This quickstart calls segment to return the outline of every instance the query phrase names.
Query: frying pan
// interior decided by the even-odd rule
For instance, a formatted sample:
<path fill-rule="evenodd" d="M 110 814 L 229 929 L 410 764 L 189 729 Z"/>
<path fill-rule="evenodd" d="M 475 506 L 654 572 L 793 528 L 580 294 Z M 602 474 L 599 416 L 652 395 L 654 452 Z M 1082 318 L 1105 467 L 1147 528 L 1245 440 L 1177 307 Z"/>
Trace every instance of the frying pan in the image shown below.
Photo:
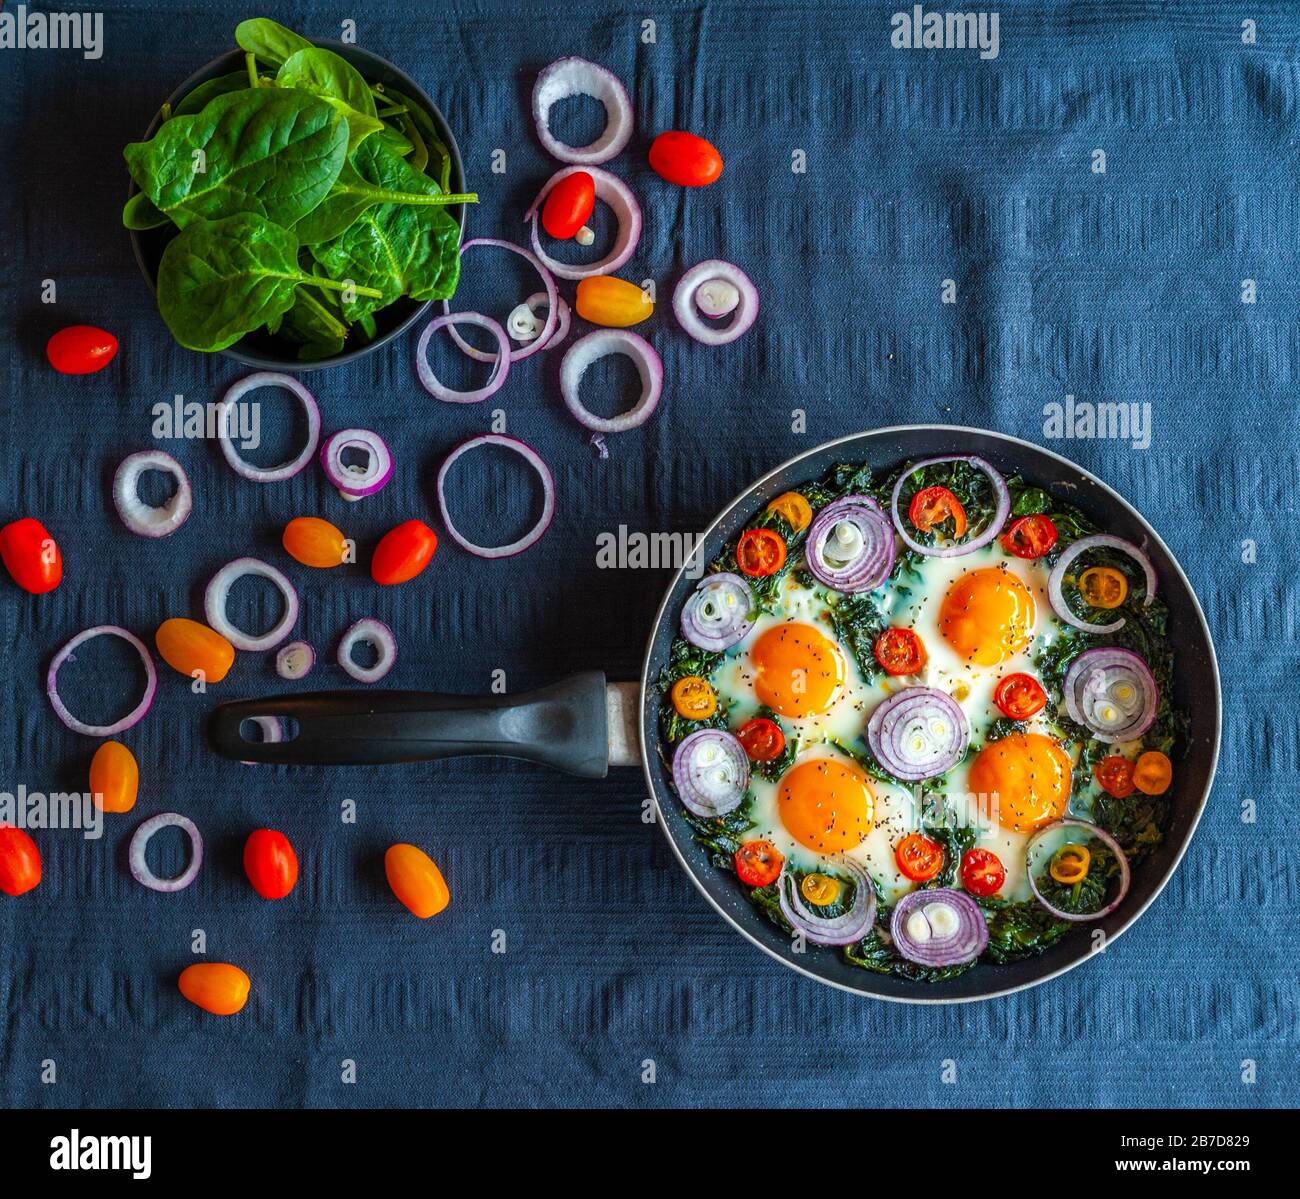
<path fill-rule="evenodd" d="M 1018 473 L 1076 505 L 1106 530 L 1143 546 L 1155 566 L 1176 650 L 1173 703 L 1190 721 L 1177 752 L 1169 819 L 1164 842 L 1135 869 L 1130 893 L 1116 911 L 1032 958 L 1002 966 L 983 963 L 949 982 L 926 984 L 868 972 L 845 962 L 834 949 L 812 946 L 795 955 L 789 937 L 754 909 L 730 875 L 712 865 L 669 789 L 669 772 L 658 751 L 658 697 L 652 685 L 667 662 L 682 603 L 698 582 L 682 566 L 669 587 L 653 624 L 640 683 L 608 683 L 600 672 L 577 675 L 534 692 L 512 696 L 478 697 L 403 691 L 336 691 L 233 702 L 215 708 L 207 732 L 216 752 L 238 760 L 293 764 L 384 764 L 475 754 L 503 755 L 538 762 L 587 778 L 603 778 L 609 767 L 641 766 L 657 806 L 657 821 L 695 886 L 736 930 L 775 959 L 809 977 L 856 993 L 894 1001 L 929 1003 L 960 1002 L 1003 995 L 1047 981 L 1092 956 L 1093 927 L 1102 927 L 1109 945 L 1155 900 L 1185 853 L 1209 794 L 1219 751 L 1221 714 L 1218 670 L 1210 634 L 1192 587 L 1172 554 L 1139 513 L 1111 488 L 1069 460 L 1025 441 L 995 432 L 950 426 L 914 425 L 851 434 L 804 452 L 765 475 L 731 502 L 704 532 L 695 561 L 709 562 L 772 497 L 818 478 L 833 464 L 866 462 L 881 471 L 908 460 L 957 453 L 983 455 L 1005 475 Z M 257 717 L 278 719 L 287 739 L 277 742 L 250 739 Z"/>

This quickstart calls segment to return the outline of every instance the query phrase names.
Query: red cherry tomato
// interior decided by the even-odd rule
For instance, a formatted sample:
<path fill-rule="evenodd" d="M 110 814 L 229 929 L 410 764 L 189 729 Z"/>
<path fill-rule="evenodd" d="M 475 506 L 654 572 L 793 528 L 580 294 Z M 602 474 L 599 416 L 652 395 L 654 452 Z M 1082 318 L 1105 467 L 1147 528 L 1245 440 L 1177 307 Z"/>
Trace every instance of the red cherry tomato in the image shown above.
<path fill-rule="evenodd" d="M 735 856 L 737 873 L 742 882 L 755 887 L 761 887 L 769 885 L 779 877 L 785 859 L 771 842 L 764 840 L 754 840 L 741 845 Z"/>
<path fill-rule="evenodd" d="M 44 594 L 58 587 L 64 574 L 61 554 L 56 543 L 40 522 L 32 518 L 23 518 L 0 528 L 0 558 L 17 585 L 34 594 Z"/>
<path fill-rule="evenodd" d="M 1000 681 L 994 692 L 994 702 L 1004 715 L 1015 720 L 1027 719 L 1042 710 L 1046 704 L 1047 696 L 1041 685 L 1030 675 L 1023 673 L 1013 673 Z"/>
<path fill-rule="evenodd" d="M 693 134 L 679 131 L 670 131 L 658 135 L 652 143 L 649 153 L 649 162 L 652 169 L 668 182 L 690 187 L 706 186 L 716 181 L 723 171 L 723 160 L 717 149 L 706 140 Z"/>
<path fill-rule="evenodd" d="M 974 848 L 966 851 L 962 859 L 961 872 L 962 885 L 969 893 L 979 896 L 990 896 L 999 891 L 1005 882 L 1006 874 L 1004 866 L 996 854 L 991 851 L 979 848 Z"/>
<path fill-rule="evenodd" d="M 938 875 L 943 866 L 945 855 L 943 847 L 917 831 L 904 837 L 896 846 L 895 855 L 899 870 L 910 880 L 920 882 L 928 881 Z"/>
<path fill-rule="evenodd" d="M 787 549 L 784 539 L 775 531 L 765 528 L 747 529 L 739 539 L 736 551 L 737 564 L 741 572 L 751 577 L 765 577 L 781 569 L 787 559 Z"/>
<path fill-rule="evenodd" d="M 41 882 L 42 866 L 39 851 L 34 841 L 25 831 L 9 825 L 0 825 L 0 891 L 11 896 L 18 896 L 35 888 Z"/>
<path fill-rule="evenodd" d="M 54 334 L 47 344 L 47 357 L 54 369 L 62 374 L 77 375 L 95 373 L 109 364 L 117 352 L 119 343 L 113 335 L 93 326 L 79 325 L 65 328 Z"/>
<path fill-rule="evenodd" d="M 593 213 L 595 201 L 594 178 L 586 171 L 576 171 L 560 181 L 549 193 L 544 203 L 541 216 L 543 228 L 552 237 L 559 239 L 570 239 L 581 230 Z"/>
<path fill-rule="evenodd" d="M 1135 787 L 1135 767 L 1133 762 L 1120 755 L 1111 755 L 1102 759 L 1094 767 L 1094 775 L 1101 787 L 1115 798 L 1125 798 L 1133 794 Z"/>
<path fill-rule="evenodd" d="M 291 844 L 285 835 L 273 829 L 259 829 L 250 834 L 244 847 L 243 862 L 246 875 L 257 894 L 266 899 L 279 899 L 289 894 L 297 883 L 299 869 L 298 861 Z"/>
<path fill-rule="evenodd" d="M 960 537 L 966 532 L 968 521 L 964 508 L 953 492 L 947 488 L 935 485 L 923 488 L 914 495 L 909 507 L 908 519 L 920 531 L 928 531 L 947 520 L 953 520 L 953 537 Z"/>
<path fill-rule="evenodd" d="M 736 735 L 751 761 L 770 761 L 778 758 L 785 748 L 785 737 L 778 725 L 770 719 L 757 717 L 748 721 L 741 726 Z"/>
<path fill-rule="evenodd" d="M 893 676 L 905 676 L 917 674 L 927 661 L 927 655 L 921 638 L 911 629 L 890 627 L 877 638 L 873 648 L 874 656 L 887 673 Z"/>
<path fill-rule="evenodd" d="M 1000 539 L 1006 552 L 1025 559 L 1037 559 L 1046 554 L 1057 541 L 1058 531 L 1049 517 L 1039 514 L 1022 517 L 1013 523 Z"/>
<path fill-rule="evenodd" d="M 384 535 L 375 550 L 371 565 L 372 579 L 382 585 L 397 585 L 413 579 L 427 567 L 437 547 L 437 536 L 434 530 L 420 521 L 413 519 L 400 524 Z"/>

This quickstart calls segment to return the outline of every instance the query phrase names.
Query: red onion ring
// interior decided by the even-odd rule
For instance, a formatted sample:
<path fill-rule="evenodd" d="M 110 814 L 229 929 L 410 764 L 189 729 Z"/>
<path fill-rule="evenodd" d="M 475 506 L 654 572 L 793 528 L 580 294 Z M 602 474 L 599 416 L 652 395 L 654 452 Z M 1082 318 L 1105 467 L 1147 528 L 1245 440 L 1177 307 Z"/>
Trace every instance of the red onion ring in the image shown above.
<path fill-rule="evenodd" d="M 388 625 L 374 618 L 365 618 L 354 623 L 345 632 L 338 647 L 338 662 L 345 672 L 354 679 L 367 684 L 378 682 L 386 676 L 395 664 L 397 652 L 397 644 L 395 636 Z M 363 668 L 354 661 L 351 655 L 354 648 L 361 643 L 369 644 L 376 649 L 378 657 L 374 667 Z"/>
<path fill-rule="evenodd" d="M 1065 675 L 1062 687 L 1067 713 L 1073 721 L 1089 729 L 1097 740 L 1107 744 L 1122 743 L 1140 738 L 1154 723 L 1159 703 L 1159 689 L 1149 665 L 1136 652 L 1118 647 L 1107 646 L 1084 651 L 1071 664 Z M 1103 702 L 1118 709 L 1118 715 L 1126 718 L 1125 723 L 1110 723 L 1097 716 L 1097 705 Z M 1135 703 L 1126 703 L 1127 696 L 1113 694 L 1116 684 L 1133 686 Z"/>
<path fill-rule="evenodd" d="M 531 224 L 530 238 L 534 253 L 553 275 L 569 280 L 580 280 L 617 271 L 630 259 L 638 244 L 643 224 L 642 212 L 633 192 L 623 180 L 599 168 L 574 166 L 557 171 L 546 183 L 523 219 Z M 618 224 L 618 233 L 608 254 L 603 258 L 592 263 L 576 264 L 557 261 L 545 253 L 541 244 L 538 216 L 544 200 L 557 183 L 578 171 L 584 171 L 592 176 L 595 186 L 595 197 L 609 207 Z"/>
<path fill-rule="evenodd" d="M 206 588 L 204 606 L 207 623 L 240 650 L 255 652 L 273 649 L 288 636 L 299 615 L 299 598 L 286 576 L 276 568 L 252 557 L 244 557 L 233 561 L 222 567 L 211 580 Z M 267 633 L 257 636 L 245 632 L 232 625 L 226 614 L 226 604 L 230 590 L 236 580 L 249 575 L 265 578 L 273 582 L 280 591 L 284 601 L 284 611 L 280 619 Z"/>
<path fill-rule="evenodd" d="M 836 917 L 828 918 L 819 916 L 805 905 L 789 871 L 784 868 L 777 881 L 779 906 L 787 921 L 810 942 L 821 945 L 837 946 L 851 944 L 862 939 L 874 924 L 877 908 L 877 898 L 874 886 L 864 871 L 848 858 L 839 858 L 835 864 L 850 875 L 854 883 L 854 899 L 848 911 Z"/>
<path fill-rule="evenodd" d="M 187 475 L 175 458 L 162 450 L 148 450 L 131 454 L 121 462 L 114 476 L 112 492 L 114 504 L 119 516 L 129 531 L 150 538 L 161 538 L 175 532 L 188 518 L 192 509 L 192 491 Z M 154 507 L 144 503 L 139 497 L 138 486 L 141 476 L 148 470 L 156 470 L 172 476 L 177 484 L 174 494 L 160 506 Z"/>
<path fill-rule="evenodd" d="M 275 663 L 277 674 L 283 678 L 293 680 L 304 678 L 312 669 L 315 661 L 315 652 L 311 645 L 303 641 L 297 640 L 284 645 L 277 653 Z"/>
<path fill-rule="evenodd" d="M 750 770 L 748 756 L 737 738 L 725 730 L 706 728 L 689 734 L 679 744 L 672 760 L 672 778 L 682 805 L 699 817 L 712 818 L 724 815 L 738 807 L 745 797 L 749 782 Z"/>
<path fill-rule="evenodd" d="M 416 350 L 417 373 L 424 388 L 438 400 L 456 403 L 476 403 L 487 399 L 499 390 L 508 377 L 512 357 L 506 333 L 499 323 L 477 312 L 448 313 L 429 322 L 419 339 Z M 459 391 L 447 387 L 438 380 L 428 361 L 428 346 L 433 333 L 444 327 L 453 331 L 456 324 L 471 324 L 487 330 L 497 341 L 498 353 L 486 357 L 495 364 L 488 380 L 482 387 L 469 391 Z M 473 355 L 477 356 L 482 352 L 475 350 Z"/>
<path fill-rule="evenodd" d="M 978 904 L 965 892 L 948 888 L 929 888 L 910 892 L 901 898 L 893 910 L 890 932 L 895 949 L 904 959 L 923 966 L 940 967 L 965 964 L 978 958 L 987 945 L 989 937 L 987 922 Z M 956 927 L 947 936 L 936 936 L 930 919 L 924 912 L 933 905 L 951 910 L 956 919 Z M 910 918 L 919 911 L 922 915 L 928 934 L 924 940 L 915 939 L 907 928 Z"/>
<path fill-rule="evenodd" d="M 814 517 L 805 546 L 805 559 L 810 573 L 826 586 L 839 592 L 854 593 L 873 590 L 888 579 L 893 569 L 896 555 L 893 531 L 876 501 L 867 495 L 849 495 L 827 505 Z M 842 523 L 853 528 L 860 544 L 854 557 L 837 565 L 826 557 L 827 542 Z"/>
<path fill-rule="evenodd" d="M 560 385 L 565 403 L 571 414 L 587 429 L 601 433 L 616 433 L 630 430 L 644 423 L 652 415 L 660 400 L 664 378 L 663 363 L 656 351 L 644 338 L 625 329 L 600 329 L 578 339 L 566 352 L 561 362 Z M 583 406 L 579 398 L 579 391 L 583 375 L 594 362 L 612 353 L 621 353 L 632 359 L 637 368 L 642 386 L 641 396 L 630 410 L 614 418 L 599 418 Z"/>
<path fill-rule="evenodd" d="M 1157 587 L 1157 575 L 1149 557 L 1133 543 L 1112 535 L 1100 534 L 1082 538 L 1070 544 L 1063 552 L 1049 575 L 1048 586 L 1049 599 L 1054 610 L 1061 619 L 1072 626 L 1086 632 L 1098 634 L 1115 632 L 1124 626 L 1126 620 L 1122 617 L 1108 624 L 1096 624 L 1083 621 L 1072 613 L 1064 597 L 1062 585 L 1068 568 L 1079 555 L 1091 549 L 1104 547 L 1119 550 L 1134 559 L 1143 570 L 1146 586 L 1144 606 L 1153 600 Z"/>
<path fill-rule="evenodd" d="M 673 295 L 673 311 L 681 327 L 698 342 L 711 346 L 723 345 L 738 339 L 755 323 L 759 308 L 759 297 L 757 289 L 746 273 L 735 265 L 722 260 L 706 260 L 689 269 L 678 283 Z M 731 284 L 739 291 L 740 299 L 731 321 L 719 328 L 715 318 L 702 319 L 695 305 L 696 294 L 700 287 L 715 280 L 722 280 Z"/>
<path fill-rule="evenodd" d="M 892 492 L 890 510 L 893 523 L 904 543 L 912 550 L 927 557 L 949 558 L 967 555 L 990 543 L 999 533 L 1010 514 L 1011 502 L 1008 488 L 1000 473 L 985 459 L 972 455 L 957 455 L 927 459 L 916 463 L 899 477 Z M 991 480 L 996 498 L 996 506 L 994 514 L 982 532 L 968 541 L 944 547 L 927 546 L 917 541 L 908 532 L 898 510 L 898 503 L 904 482 L 922 468 L 953 462 L 967 462 L 982 471 Z"/>
<path fill-rule="evenodd" d="M 570 163 L 593 164 L 607 161 L 622 151 L 632 135 L 634 122 L 631 100 L 623 83 L 609 70 L 580 57 L 560 58 L 539 72 L 532 94 L 532 113 L 539 140 L 546 151 L 559 160 Z M 601 135 L 586 147 L 573 147 L 554 137 L 549 130 L 549 113 L 555 103 L 575 95 L 588 96 L 600 101 L 606 110 L 607 124 Z"/>
<path fill-rule="evenodd" d="M 226 393 L 217 408 L 218 439 L 222 452 L 230 466 L 240 477 L 259 483 L 277 482 L 292 477 L 301 471 L 315 454 L 320 436 L 320 412 L 316 400 L 296 378 L 284 373 L 264 371 L 255 373 L 235 383 Z M 229 418 L 239 400 L 248 393 L 266 386 L 281 386 L 293 393 L 302 403 L 307 416 L 308 432 L 306 445 L 296 458 L 277 467 L 260 468 L 248 463 L 240 457 L 233 443 L 229 426 L 233 423 Z"/>
<path fill-rule="evenodd" d="M 553 276 L 537 254 L 513 243 L 497 239 L 478 238 L 465 242 L 461 247 L 461 256 L 470 249 L 479 246 L 500 248 L 520 255 L 533 266 L 542 280 L 548 303 L 548 314 L 542 329 L 536 338 L 516 349 L 510 349 L 508 339 L 504 342 L 510 363 L 516 363 L 542 349 L 552 335 L 557 320 L 558 294 Z M 502 351 L 492 352 L 477 349 L 463 339 L 453 325 L 449 329 L 452 339 L 464 353 L 479 362 L 496 362 Z M 450 300 L 443 300 L 443 314 L 450 314 Z M 421 351 L 417 361 L 422 361 L 424 356 Z"/>
<path fill-rule="evenodd" d="M 559 309 L 555 330 L 543 346 L 546 350 L 554 348 L 560 344 L 566 337 L 571 327 L 571 309 L 566 300 L 561 296 L 558 297 Z M 531 312 L 535 314 L 538 309 L 549 302 L 545 292 L 539 292 L 529 296 L 525 302 Z M 538 337 L 542 336 L 539 331 Z"/>
<path fill-rule="evenodd" d="M 187 888 L 197 877 L 203 861 L 203 841 L 198 829 L 192 821 L 178 813 L 169 812 L 156 815 L 144 821 L 134 833 L 129 844 L 129 868 L 134 879 L 149 889 L 164 893 L 175 893 Z M 189 838 L 191 849 L 189 860 L 181 874 L 171 879 L 160 879 L 147 867 L 146 848 L 153 835 L 164 827 L 180 827 Z"/>
<path fill-rule="evenodd" d="M 754 602 L 752 589 L 744 578 L 734 573 L 720 572 L 705 577 L 688 598 L 681 613 L 680 626 L 683 637 L 692 644 L 709 652 L 721 652 L 740 642 L 754 626 L 753 614 Z"/>
<path fill-rule="evenodd" d="M 1026 846 L 1026 873 L 1034 896 L 1042 906 L 1059 919 L 1079 923 L 1102 918 L 1118 907 L 1129 891 L 1131 882 L 1131 871 L 1127 857 L 1115 838 L 1097 825 L 1075 818 L 1064 818 L 1045 826 L 1032 836 Z M 1104 843 L 1117 858 L 1120 873 L 1118 892 L 1109 903 L 1094 913 L 1072 913 L 1056 908 L 1045 900 L 1038 887 L 1032 867 L 1032 854 L 1037 844 L 1045 834 L 1064 827 L 1079 827 Z"/>
<path fill-rule="evenodd" d="M 102 625 L 90 628 L 76 635 L 56 653 L 47 672 L 46 687 L 49 700 L 59 718 L 70 730 L 86 736 L 109 737 L 130 728 L 139 722 L 150 709 L 157 687 L 157 678 L 153 660 L 145 644 L 127 630 L 117 626 Z M 87 641 L 101 635 L 117 636 L 128 642 L 140 655 L 146 671 L 146 685 L 141 700 L 131 712 L 113 724 L 104 726 L 86 724 L 74 718 L 57 693 L 57 674 L 62 665 L 73 658 L 75 650 Z"/>
<path fill-rule="evenodd" d="M 496 434 L 486 434 L 464 441 L 452 451 L 439 469 L 436 484 L 440 514 L 448 532 L 455 542 L 468 552 L 482 558 L 497 559 L 516 555 L 525 551 L 538 541 L 548 529 L 554 514 L 555 504 L 553 477 L 545 462 L 532 448 L 516 439 Z M 481 547 L 470 542 L 460 534 L 450 519 L 445 491 L 445 480 L 452 464 L 465 453 L 481 445 L 499 445 L 519 453 L 538 472 L 543 490 L 543 511 L 536 525 L 519 540 L 501 547 Z"/>
<path fill-rule="evenodd" d="M 365 429 L 355 428 L 337 431 L 325 440 L 320 450 L 320 463 L 329 481 L 348 499 L 359 499 L 379 491 L 390 481 L 394 468 L 392 454 L 383 439 L 373 432 Z M 364 467 L 344 465 L 343 453 L 349 449 L 365 451 L 368 459 Z"/>
<path fill-rule="evenodd" d="M 867 739 L 873 754 L 883 768 L 900 780 L 914 782 L 942 775 L 962 760 L 969 744 L 970 728 L 964 712 L 948 694 L 935 688 L 917 685 L 904 688 L 881 702 L 873 712 L 867 726 Z"/>

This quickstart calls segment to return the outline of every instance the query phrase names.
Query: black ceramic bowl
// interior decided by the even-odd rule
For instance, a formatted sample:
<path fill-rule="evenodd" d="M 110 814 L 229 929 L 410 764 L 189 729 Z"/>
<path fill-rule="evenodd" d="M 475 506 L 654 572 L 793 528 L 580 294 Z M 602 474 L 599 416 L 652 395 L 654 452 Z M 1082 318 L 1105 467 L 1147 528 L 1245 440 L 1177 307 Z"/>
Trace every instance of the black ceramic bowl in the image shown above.
<path fill-rule="evenodd" d="M 300 372 L 342 364 L 367 355 L 401 335 L 429 309 L 433 301 L 417 301 L 404 297 L 376 313 L 377 337 L 333 357 L 307 362 L 298 359 L 296 345 L 259 329 L 220 352 L 241 363 L 258 368 Z M 450 188 L 453 193 L 465 191 L 462 165 L 457 142 L 439 109 L 415 81 L 386 59 L 356 46 L 327 39 L 312 39 L 317 44 L 334 51 L 356 68 L 369 82 L 392 86 L 426 109 L 451 158 Z M 129 231 L 135 258 L 150 287 L 156 289 L 157 272 L 162 253 L 177 230 L 171 226 L 145 231 Z M 173 106 L 202 83 L 245 67 L 244 51 L 233 50 L 206 65 L 180 85 L 166 101 Z M 464 204 L 445 208 L 460 227 L 463 240 L 466 213 Z M 161 113 L 157 114 L 141 140 L 152 139 L 161 122 Z M 133 180 L 128 195 L 134 195 L 140 190 Z"/>

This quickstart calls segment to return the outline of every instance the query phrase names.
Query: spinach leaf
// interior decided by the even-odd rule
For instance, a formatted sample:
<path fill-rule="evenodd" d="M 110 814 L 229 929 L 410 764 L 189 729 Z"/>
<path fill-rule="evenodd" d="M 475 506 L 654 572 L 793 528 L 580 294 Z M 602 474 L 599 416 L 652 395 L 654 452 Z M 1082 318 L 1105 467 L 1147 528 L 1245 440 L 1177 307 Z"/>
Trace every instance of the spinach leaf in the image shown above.
<path fill-rule="evenodd" d="M 125 228 L 140 231 L 161 227 L 169 223 L 169 217 L 157 208 L 145 193 L 138 192 L 128 199 L 123 209 L 122 222 Z"/>
<path fill-rule="evenodd" d="M 342 352 L 348 329 L 341 317 L 327 302 L 303 288 L 297 288 L 294 305 L 285 314 L 280 328 L 285 335 L 301 343 L 297 356 L 302 360 L 307 361 L 330 357 Z"/>
<path fill-rule="evenodd" d="M 314 48 L 311 42 L 269 18 L 246 19 L 237 25 L 235 33 L 236 42 L 243 50 L 253 53 L 265 63 L 278 67 L 299 50 Z"/>
<path fill-rule="evenodd" d="M 976 897 L 976 901 L 985 912 L 989 933 L 989 942 L 983 956 L 996 963 L 1003 964 L 1038 955 L 1072 931 L 1072 923 L 1053 917 L 1037 900 L 1006 901 L 995 898 Z"/>
<path fill-rule="evenodd" d="M 414 100 L 391 88 L 385 88 L 380 94 L 404 105 L 412 123 L 424 144 L 427 161 L 426 165 L 418 168 L 435 178 L 444 192 L 450 192 L 451 155 L 447 147 L 439 135 L 427 110 Z M 407 136 L 411 138 L 411 131 L 403 126 Z"/>
<path fill-rule="evenodd" d="M 310 47 L 296 52 L 283 63 L 275 79 L 279 88 L 306 91 L 332 105 L 346 119 L 348 128 L 348 154 L 352 153 L 365 138 L 384 129 L 383 122 L 377 118 L 373 96 L 363 77 L 345 59 L 326 49 Z"/>
<path fill-rule="evenodd" d="M 219 96 L 250 89 L 247 70 L 240 70 L 202 83 L 184 97 L 172 110 L 171 118 L 199 113 L 213 99 Z"/>
<path fill-rule="evenodd" d="M 383 129 L 376 135 L 390 151 L 404 158 L 411 154 L 414 148 L 413 144 L 405 134 L 388 123 L 383 123 Z"/>

